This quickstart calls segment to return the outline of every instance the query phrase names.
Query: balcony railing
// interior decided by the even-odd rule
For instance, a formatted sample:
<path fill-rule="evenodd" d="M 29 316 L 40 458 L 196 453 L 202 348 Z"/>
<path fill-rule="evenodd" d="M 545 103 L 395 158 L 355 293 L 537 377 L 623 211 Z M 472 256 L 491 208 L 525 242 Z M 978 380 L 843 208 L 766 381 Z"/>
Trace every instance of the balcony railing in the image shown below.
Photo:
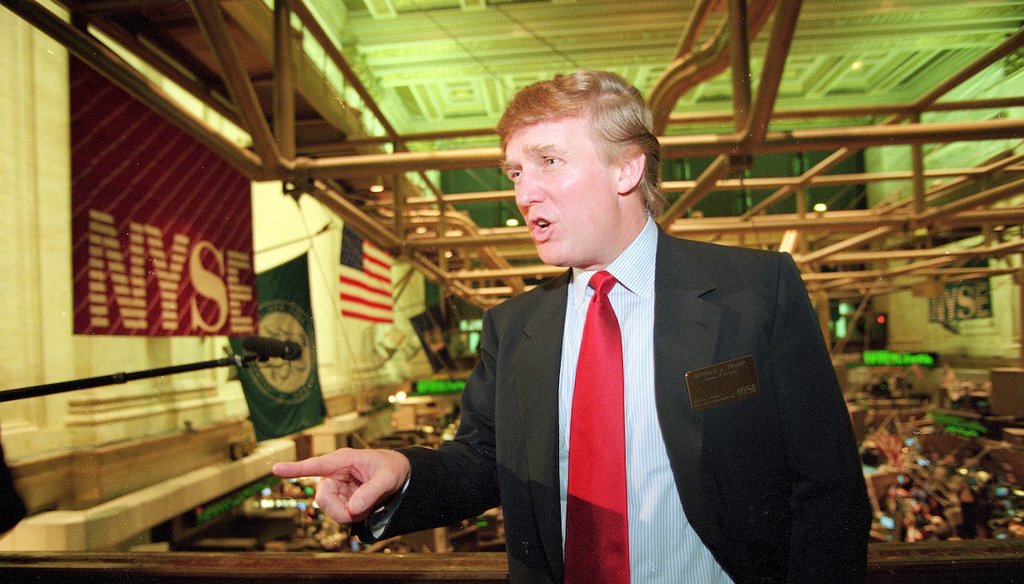
<path fill-rule="evenodd" d="M 159 552 L 98 553 L 94 552 L 0 553 L 0 581 L 9 584 L 25 582 L 102 583 L 144 582 L 148 584 L 183 584 L 247 582 L 359 583 L 388 584 L 408 583 L 427 584 L 455 583 L 468 584 L 498 584 L 507 582 L 507 565 L 504 553 L 484 552 L 432 554 L 378 554 L 255 552 L 249 553 Z M 968 583 L 1004 584 L 1021 583 L 1024 572 L 1024 540 L 972 540 L 955 542 L 880 544 L 870 544 L 867 584 Z"/>

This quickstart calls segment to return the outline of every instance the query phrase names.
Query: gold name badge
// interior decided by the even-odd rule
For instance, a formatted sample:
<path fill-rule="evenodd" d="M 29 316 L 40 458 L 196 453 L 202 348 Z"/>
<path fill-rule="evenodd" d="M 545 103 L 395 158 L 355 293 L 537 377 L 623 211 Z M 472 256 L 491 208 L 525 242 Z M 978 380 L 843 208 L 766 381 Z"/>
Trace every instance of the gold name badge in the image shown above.
<path fill-rule="evenodd" d="M 684 373 L 684 378 L 688 389 L 691 407 L 697 412 L 734 403 L 756 396 L 760 390 L 757 383 L 757 376 L 753 357 L 748 355 Z"/>

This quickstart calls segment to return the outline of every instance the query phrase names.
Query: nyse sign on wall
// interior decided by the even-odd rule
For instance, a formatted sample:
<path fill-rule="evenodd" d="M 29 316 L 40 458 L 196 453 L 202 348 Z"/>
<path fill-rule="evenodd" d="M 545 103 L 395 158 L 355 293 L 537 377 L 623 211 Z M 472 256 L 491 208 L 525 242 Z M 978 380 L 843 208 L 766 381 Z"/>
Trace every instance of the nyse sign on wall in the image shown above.
<path fill-rule="evenodd" d="M 113 215 L 90 209 L 88 233 L 88 268 L 84 271 L 87 290 L 76 302 L 76 333 L 164 335 L 220 334 L 231 335 L 255 333 L 254 311 L 255 301 L 251 254 L 246 250 L 222 249 L 209 240 L 195 239 L 184 233 L 166 234 L 156 226 L 129 221 L 125 241 L 120 238 Z"/>
<path fill-rule="evenodd" d="M 988 279 L 980 279 L 961 282 L 946 283 L 941 296 L 929 299 L 929 318 L 930 322 L 947 323 L 958 321 L 988 318 L 993 317 L 991 303 L 990 285 Z"/>
<path fill-rule="evenodd" d="M 210 150 L 138 102 L 78 60 L 71 59 L 72 218 L 75 333 L 125 335 L 246 335 L 256 332 L 257 306 L 252 258 L 250 181 Z"/>

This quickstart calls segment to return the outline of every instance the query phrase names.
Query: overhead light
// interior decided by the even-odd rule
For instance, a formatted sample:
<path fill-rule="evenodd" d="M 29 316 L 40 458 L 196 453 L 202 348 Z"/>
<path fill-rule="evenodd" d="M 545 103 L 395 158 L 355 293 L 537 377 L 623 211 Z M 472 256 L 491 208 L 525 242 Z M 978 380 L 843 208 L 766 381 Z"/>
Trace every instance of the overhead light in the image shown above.
<path fill-rule="evenodd" d="M 824 203 L 817 203 L 813 205 L 813 211 L 818 213 L 822 213 L 826 211 L 827 211 L 827 205 Z"/>
<path fill-rule="evenodd" d="M 512 217 L 507 219 L 506 218 L 505 225 L 509 227 L 514 227 L 519 225 L 519 222 L 517 218 Z"/>
<path fill-rule="evenodd" d="M 865 63 L 861 60 L 855 60 L 851 65 L 851 70 L 856 71 L 863 69 Z"/>
<path fill-rule="evenodd" d="M 371 193 L 382 193 L 385 189 L 383 182 L 380 176 L 378 176 L 373 184 L 372 183 L 369 189 Z"/>

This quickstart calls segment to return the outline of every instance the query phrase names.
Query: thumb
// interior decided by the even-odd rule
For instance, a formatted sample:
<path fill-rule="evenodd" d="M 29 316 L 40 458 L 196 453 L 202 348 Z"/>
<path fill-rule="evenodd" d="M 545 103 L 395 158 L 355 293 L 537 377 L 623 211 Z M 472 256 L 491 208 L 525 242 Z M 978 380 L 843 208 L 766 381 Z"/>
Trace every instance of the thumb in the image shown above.
<path fill-rule="evenodd" d="M 348 509 L 350 514 L 354 517 L 361 517 L 366 516 L 373 512 L 378 504 L 382 502 L 397 492 L 390 488 L 387 480 L 376 475 L 368 481 L 357 488 L 348 499 Z"/>
<path fill-rule="evenodd" d="M 369 515 L 370 509 L 376 501 L 377 497 L 369 491 L 367 483 L 358 489 L 349 497 L 348 504 L 348 511 L 353 518 L 362 518 Z"/>
<path fill-rule="evenodd" d="M 382 450 L 373 455 L 372 471 L 366 481 L 353 491 L 348 500 L 348 508 L 351 515 L 365 517 L 375 511 L 377 507 L 392 497 L 403 491 L 411 474 L 410 462 L 406 456 L 395 451 Z"/>

